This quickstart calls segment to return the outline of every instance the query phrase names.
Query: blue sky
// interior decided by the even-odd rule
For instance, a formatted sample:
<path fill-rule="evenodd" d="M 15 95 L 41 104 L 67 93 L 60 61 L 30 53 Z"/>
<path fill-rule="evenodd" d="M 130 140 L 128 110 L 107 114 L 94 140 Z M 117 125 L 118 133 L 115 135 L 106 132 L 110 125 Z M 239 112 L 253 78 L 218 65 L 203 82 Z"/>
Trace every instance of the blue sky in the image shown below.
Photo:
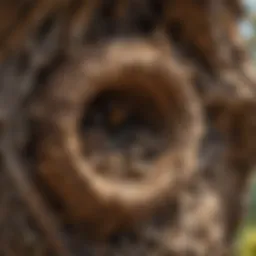
<path fill-rule="evenodd" d="M 253 29 L 249 21 L 245 19 L 240 25 L 241 29 L 241 32 L 246 39 L 250 38 L 251 37 L 253 33 Z M 246 5 L 247 7 L 248 5 L 248 11 L 251 12 L 255 12 L 256 14 L 256 0 L 244 0 L 244 1 Z"/>
<path fill-rule="evenodd" d="M 251 8 L 256 11 L 256 0 L 245 0 L 245 4 L 247 5 L 247 3 L 250 7 Z"/>

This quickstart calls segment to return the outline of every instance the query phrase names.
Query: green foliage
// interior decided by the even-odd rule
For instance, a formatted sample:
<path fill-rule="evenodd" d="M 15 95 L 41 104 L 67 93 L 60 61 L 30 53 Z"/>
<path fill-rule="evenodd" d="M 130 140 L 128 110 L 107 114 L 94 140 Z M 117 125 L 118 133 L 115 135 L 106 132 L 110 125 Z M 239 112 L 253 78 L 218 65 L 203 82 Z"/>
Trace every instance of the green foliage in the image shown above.
<path fill-rule="evenodd" d="M 256 256 L 256 226 L 246 226 L 242 232 L 241 236 L 238 243 L 238 255 L 241 256 Z"/>
<path fill-rule="evenodd" d="M 248 214 L 245 221 L 244 222 L 244 226 L 241 231 L 238 235 L 238 241 L 237 246 L 238 256 L 256 256 L 256 178 L 253 183 L 253 185 L 250 192 L 250 202 L 248 212 Z"/>
<path fill-rule="evenodd" d="M 255 181 L 251 191 L 250 199 L 249 212 L 248 210 L 247 222 L 252 223 L 250 224 L 256 225 L 256 184 Z"/>

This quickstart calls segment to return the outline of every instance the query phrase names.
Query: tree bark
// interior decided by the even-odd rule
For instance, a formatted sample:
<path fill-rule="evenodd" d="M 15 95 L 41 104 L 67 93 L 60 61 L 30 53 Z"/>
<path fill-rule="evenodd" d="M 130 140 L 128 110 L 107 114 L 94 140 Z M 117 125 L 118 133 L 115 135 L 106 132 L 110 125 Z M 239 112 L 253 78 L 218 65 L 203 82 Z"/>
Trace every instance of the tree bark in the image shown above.
<path fill-rule="evenodd" d="M 112 256 L 119 255 L 150 256 L 179 255 L 214 256 L 235 255 L 233 243 L 246 208 L 246 199 L 255 162 L 256 146 L 256 88 L 250 61 L 243 41 L 239 33 L 238 23 L 243 16 L 243 7 L 239 0 L 196 0 L 148 1 L 118 0 L 109 1 L 58 0 L 14 1 L 0 3 L 0 14 L 5 18 L 0 23 L 0 120 L 1 124 L 0 221 L 0 255 L 73 255 Z"/>

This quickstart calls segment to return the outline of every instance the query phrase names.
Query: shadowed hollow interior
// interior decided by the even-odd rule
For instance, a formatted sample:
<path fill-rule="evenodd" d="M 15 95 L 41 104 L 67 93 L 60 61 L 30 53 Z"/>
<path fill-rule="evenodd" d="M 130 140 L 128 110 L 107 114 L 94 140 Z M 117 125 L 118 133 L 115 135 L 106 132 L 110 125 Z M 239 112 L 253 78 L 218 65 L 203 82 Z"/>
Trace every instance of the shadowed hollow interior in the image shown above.
<path fill-rule="evenodd" d="M 84 141 L 84 153 L 87 158 L 99 173 L 128 178 L 138 178 L 150 170 L 152 161 L 156 159 L 167 147 L 169 142 L 170 132 L 167 126 L 167 118 L 165 118 L 166 113 L 162 111 L 153 92 L 140 86 L 120 86 L 117 88 L 105 88 L 96 93 L 87 106 L 84 116 L 81 123 L 81 131 Z"/>

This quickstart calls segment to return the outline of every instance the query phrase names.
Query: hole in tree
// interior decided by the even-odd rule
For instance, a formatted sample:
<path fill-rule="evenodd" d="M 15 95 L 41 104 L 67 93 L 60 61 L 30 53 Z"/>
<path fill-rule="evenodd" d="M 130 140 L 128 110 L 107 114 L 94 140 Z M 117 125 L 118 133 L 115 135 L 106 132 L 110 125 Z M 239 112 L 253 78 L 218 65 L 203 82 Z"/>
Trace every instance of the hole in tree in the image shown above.
<path fill-rule="evenodd" d="M 83 137 L 84 145 L 84 151 L 86 156 L 93 164 L 99 172 L 116 176 L 127 177 L 140 177 L 144 175 L 146 170 L 150 170 L 150 164 L 160 155 L 167 145 L 165 133 L 165 123 L 154 96 L 150 95 L 142 90 L 127 88 L 129 89 L 116 90 L 118 89 L 105 90 L 97 94 L 87 107 L 86 112 L 82 121 L 81 129 L 81 133 Z"/>

